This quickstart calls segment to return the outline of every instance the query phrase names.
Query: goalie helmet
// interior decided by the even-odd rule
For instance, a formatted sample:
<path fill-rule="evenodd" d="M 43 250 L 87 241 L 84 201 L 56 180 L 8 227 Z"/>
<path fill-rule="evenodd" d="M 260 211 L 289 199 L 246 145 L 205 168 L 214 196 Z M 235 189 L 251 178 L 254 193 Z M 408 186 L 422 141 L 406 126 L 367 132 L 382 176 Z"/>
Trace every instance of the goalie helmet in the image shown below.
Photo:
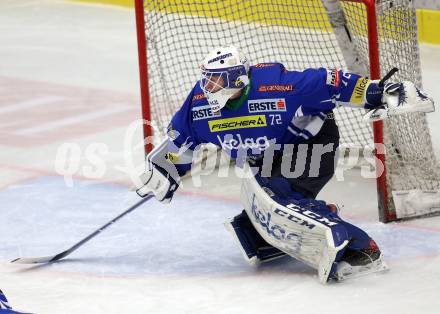
<path fill-rule="evenodd" d="M 227 47 L 219 47 L 210 52 L 203 61 L 201 67 L 201 71 L 200 86 L 203 91 L 212 110 L 217 111 L 224 107 L 229 99 L 235 94 L 249 84 L 249 79 L 247 75 L 249 68 L 249 63 L 244 54 L 240 53 L 237 48 L 233 46 Z"/>

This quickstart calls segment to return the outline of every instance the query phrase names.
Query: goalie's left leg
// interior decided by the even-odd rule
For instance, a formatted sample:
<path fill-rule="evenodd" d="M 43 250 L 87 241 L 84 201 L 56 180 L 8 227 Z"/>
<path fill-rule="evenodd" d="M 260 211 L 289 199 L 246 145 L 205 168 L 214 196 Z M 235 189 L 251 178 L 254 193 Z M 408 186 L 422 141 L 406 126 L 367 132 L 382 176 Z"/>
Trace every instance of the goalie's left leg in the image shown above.
<path fill-rule="evenodd" d="M 331 217 L 338 220 L 345 228 L 349 236 L 349 242 L 342 254 L 335 260 L 336 266 L 332 270 L 331 279 L 342 280 L 361 276 L 377 272 L 388 270 L 388 267 L 383 260 L 383 255 L 375 241 L 363 230 L 341 219 L 338 215 L 333 206 L 327 205 L 331 214 L 326 214 L 326 208 L 316 209 L 313 211 L 327 217 Z"/>
<path fill-rule="evenodd" d="M 383 270 L 387 268 L 383 262 L 381 253 L 374 241 L 361 229 L 348 223 L 340 218 L 334 208 L 329 207 L 325 202 L 303 197 L 300 193 L 291 190 L 288 181 L 283 178 L 264 179 L 257 175 L 243 179 L 241 198 L 247 214 L 254 228 L 263 239 L 272 246 L 318 270 L 319 280 L 324 283 L 331 279 L 343 279 Z"/>
<path fill-rule="evenodd" d="M 383 256 L 377 245 L 373 239 L 370 239 L 369 245 L 367 247 L 360 249 L 352 249 L 348 247 L 337 264 L 336 269 L 332 275 L 331 278 L 338 280 L 343 280 L 373 273 L 385 271 L 389 269 L 387 265 L 383 260 Z"/>

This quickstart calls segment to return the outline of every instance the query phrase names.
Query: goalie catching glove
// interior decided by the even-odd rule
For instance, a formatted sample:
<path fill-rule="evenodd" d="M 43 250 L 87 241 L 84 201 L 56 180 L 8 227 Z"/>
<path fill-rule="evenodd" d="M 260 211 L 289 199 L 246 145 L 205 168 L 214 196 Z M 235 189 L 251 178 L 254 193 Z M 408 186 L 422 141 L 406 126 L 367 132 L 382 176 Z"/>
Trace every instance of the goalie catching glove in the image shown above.
<path fill-rule="evenodd" d="M 176 170 L 169 167 L 175 167 L 165 158 L 167 151 L 166 141 L 153 150 L 147 157 L 147 169 L 144 174 L 141 175 L 141 179 L 143 186 L 136 190 L 136 192 L 139 196 L 144 197 L 151 193 L 153 194 L 158 201 L 165 203 L 170 203 L 175 192 L 179 186 L 180 177 L 178 175 Z M 173 176 L 173 169 L 177 175 Z"/>
<path fill-rule="evenodd" d="M 423 112 L 427 113 L 432 112 L 435 110 L 433 99 L 429 97 L 422 91 L 415 86 L 412 82 L 406 81 L 395 83 L 383 83 L 398 70 L 394 69 L 380 81 L 372 81 L 368 87 L 366 93 L 366 108 L 370 109 L 364 116 L 364 120 L 367 122 L 372 122 L 385 119 L 391 116 L 414 112 Z"/>

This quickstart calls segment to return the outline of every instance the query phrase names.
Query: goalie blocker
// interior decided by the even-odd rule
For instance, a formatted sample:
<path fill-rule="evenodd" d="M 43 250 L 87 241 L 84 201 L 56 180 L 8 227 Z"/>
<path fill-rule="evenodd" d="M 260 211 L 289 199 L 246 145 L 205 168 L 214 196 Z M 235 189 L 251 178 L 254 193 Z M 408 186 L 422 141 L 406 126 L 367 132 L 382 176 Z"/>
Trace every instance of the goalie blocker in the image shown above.
<path fill-rule="evenodd" d="M 283 256 L 287 254 L 317 270 L 320 282 L 325 283 L 330 279 L 341 280 L 388 269 L 382 258 L 382 254 L 373 240 L 362 230 L 342 220 L 334 210 L 322 201 L 303 198 L 301 194 L 292 191 L 287 181 L 282 178 L 265 179 L 257 175 L 243 179 L 241 194 L 241 199 L 245 208 L 244 212 L 225 224 L 239 245 L 247 261 L 252 264 L 263 262 Z M 245 171 L 251 171 L 250 167 L 246 164 Z"/>

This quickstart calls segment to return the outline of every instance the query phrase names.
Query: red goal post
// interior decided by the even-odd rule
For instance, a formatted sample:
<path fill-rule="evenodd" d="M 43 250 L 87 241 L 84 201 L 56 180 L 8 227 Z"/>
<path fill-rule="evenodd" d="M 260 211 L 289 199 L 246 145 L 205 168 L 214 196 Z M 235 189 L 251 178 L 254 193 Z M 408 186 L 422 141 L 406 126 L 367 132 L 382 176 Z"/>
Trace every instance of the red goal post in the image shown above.
<path fill-rule="evenodd" d="M 199 63 L 210 49 L 218 45 L 236 44 L 255 62 L 281 61 L 290 69 L 300 70 L 309 67 L 337 67 L 378 79 L 394 66 L 400 69 L 394 79 L 412 81 L 421 86 L 421 75 L 417 36 L 416 13 L 411 0 L 244 0 L 240 1 L 192 0 L 135 0 L 142 107 L 143 119 L 150 122 L 144 125 L 144 137 L 164 138 L 166 125 L 172 115 L 179 107 L 198 77 L 196 73 Z M 384 145 L 386 153 L 376 150 L 377 162 L 384 167 L 377 179 L 379 218 L 385 222 L 437 213 L 440 209 L 435 203 L 435 196 L 440 200 L 440 170 L 432 149 L 428 126 L 424 114 L 407 115 L 390 119 L 385 122 L 375 122 L 372 128 L 361 121 L 362 112 L 340 107 L 335 113 L 341 136 L 341 142 L 350 146 L 374 149 L 376 142 Z M 431 198 L 436 193 L 433 201 L 421 208 L 415 208 L 414 199 L 423 198 L 427 192 Z M 152 144 L 145 144 L 146 153 L 152 149 Z"/>

